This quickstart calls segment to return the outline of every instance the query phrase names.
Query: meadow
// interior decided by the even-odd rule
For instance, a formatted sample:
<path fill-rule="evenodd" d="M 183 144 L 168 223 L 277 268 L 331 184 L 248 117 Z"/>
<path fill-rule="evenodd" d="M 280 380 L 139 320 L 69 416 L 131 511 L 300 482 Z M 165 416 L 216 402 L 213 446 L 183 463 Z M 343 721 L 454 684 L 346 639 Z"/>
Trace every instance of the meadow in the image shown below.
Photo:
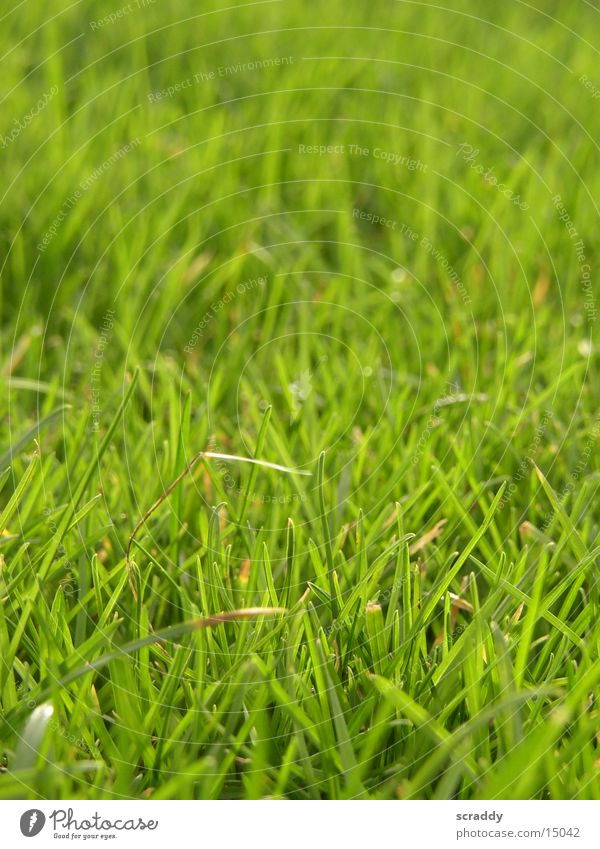
<path fill-rule="evenodd" d="M 598 521 L 600 394 L 597 297 L 600 95 L 598 8 L 585 1 L 432 4 L 410 0 L 308 4 L 284 0 L 241 3 L 146 0 L 58 0 L 50 6 L 27 0 L 1 12 L 0 230 L 0 799 L 600 799 Z"/>

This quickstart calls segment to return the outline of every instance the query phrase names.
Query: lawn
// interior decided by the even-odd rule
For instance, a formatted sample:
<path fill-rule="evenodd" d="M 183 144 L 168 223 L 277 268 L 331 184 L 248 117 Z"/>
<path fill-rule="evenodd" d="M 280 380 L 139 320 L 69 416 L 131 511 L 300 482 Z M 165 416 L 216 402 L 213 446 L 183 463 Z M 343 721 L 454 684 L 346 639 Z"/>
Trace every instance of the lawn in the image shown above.
<path fill-rule="evenodd" d="M 598 8 L 584 1 L 429 4 L 410 0 L 309 4 L 277 0 L 240 4 L 152 0 L 60 0 L 48 6 L 27 0 L 1 13 L 0 363 L 0 799 L 196 798 L 385 799 L 600 799 L 599 707 L 600 594 L 598 584 L 600 388 L 597 297 L 600 95 Z"/>

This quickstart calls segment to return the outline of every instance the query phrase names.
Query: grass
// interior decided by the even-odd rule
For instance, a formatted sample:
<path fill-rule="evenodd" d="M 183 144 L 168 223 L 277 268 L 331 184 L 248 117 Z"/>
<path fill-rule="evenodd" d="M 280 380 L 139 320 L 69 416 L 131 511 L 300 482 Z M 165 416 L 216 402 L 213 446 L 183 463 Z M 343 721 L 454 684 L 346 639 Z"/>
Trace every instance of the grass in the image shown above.
<path fill-rule="evenodd" d="M 4 91 L 0 143 L 5 181 L 0 198 L 2 431 L 0 446 L 0 798 L 451 798 L 600 798 L 598 727 L 600 614 L 598 583 L 599 381 L 595 294 L 598 198 L 597 9 L 584 2 L 427 5 L 413 2 L 329 3 L 311 16 L 301 4 L 266 1 L 250 5 L 134 3 L 113 21 L 114 2 L 59 2 L 43 14 L 29 1 L 4 13 L 0 34 Z"/>

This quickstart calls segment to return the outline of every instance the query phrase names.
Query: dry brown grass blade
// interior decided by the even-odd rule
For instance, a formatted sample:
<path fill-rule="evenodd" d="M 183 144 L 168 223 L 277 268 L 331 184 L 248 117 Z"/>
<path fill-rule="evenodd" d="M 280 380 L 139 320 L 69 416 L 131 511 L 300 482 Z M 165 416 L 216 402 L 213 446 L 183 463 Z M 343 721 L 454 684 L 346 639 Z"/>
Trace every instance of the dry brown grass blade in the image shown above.
<path fill-rule="evenodd" d="M 435 524 L 436 525 L 417 540 L 417 541 L 410 546 L 409 551 L 410 555 L 413 555 L 422 549 L 430 542 L 436 539 L 443 531 L 444 526 L 447 522 L 447 519 L 443 518 Z"/>
<path fill-rule="evenodd" d="M 222 612 L 193 621 L 193 625 L 197 628 L 202 628 L 213 627 L 224 623 L 248 619 L 252 619 L 263 616 L 273 616 L 287 613 L 287 608 L 271 607 L 251 607 L 230 611 Z"/>

